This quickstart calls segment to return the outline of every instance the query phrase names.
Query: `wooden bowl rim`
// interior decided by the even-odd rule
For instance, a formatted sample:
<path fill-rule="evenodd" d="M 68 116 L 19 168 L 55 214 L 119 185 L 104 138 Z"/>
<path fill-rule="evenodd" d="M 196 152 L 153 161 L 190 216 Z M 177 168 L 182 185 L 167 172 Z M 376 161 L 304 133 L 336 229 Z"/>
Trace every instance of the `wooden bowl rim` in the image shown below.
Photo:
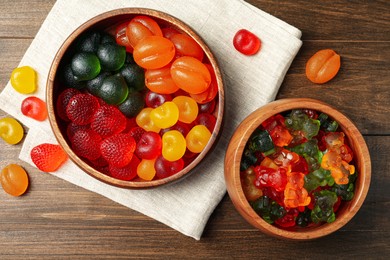
<path fill-rule="evenodd" d="M 51 65 L 46 85 L 46 96 L 49 121 L 54 134 L 58 142 L 76 165 L 88 174 L 97 179 L 111 185 L 123 188 L 134 189 L 144 189 L 153 188 L 177 182 L 187 176 L 197 165 L 201 163 L 203 158 L 214 148 L 220 136 L 223 120 L 225 100 L 224 95 L 224 85 L 219 65 L 214 55 L 208 46 L 200 36 L 187 24 L 173 16 L 163 12 L 146 8 L 120 8 L 100 14 L 90 19 L 81 25 L 70 34 L 58 50 Z M 82 33 L 104 21 L 119 16 L 130 17 L 122 20 L 128 20 L 137 15 L 146 15 L 165 22 L 190 36 L 200 45 L 214 70 L 218 86 L 218 101 L 216 105 L 216 124 L 210 140 L 202 152 L 188 165 L 181 171 L 169 177 L 162 179 L 150 181 L 125 181 L 114 178 L 98 171 L 79 158 L 72 150 L 60 130 L 55 113 L 55 106 L 53 88 L 57 70 L 64 55 L 76 38 Z"/>
<path fill-rule="evenodd" d="M 267 234 L 276 237 L 291 240 L 309 240 L 325 236 L 341 228 L 355 215 L 362 205 L 367 195 L 369 189 L 371 178 L 371 162 L 369 152 L 367 146 L 363 137 L 352 121 L 343 114 L 328 104 L 319 100 L 308 98 L 287 98 L 274 101 L 257 109 L 242 121 L 233 134 L 229 143 L 225 157 L 225 178 L 228 193 L 234 205 L 241 215 L 252 225 Z M 357 169 L 359 175 L 357 181 L 360 182 L 359 189 L 355 190 L 354 198 L 349 203 L 343 215 L 337 218 L 334 222 L 329 224 L 325 223 L 315 227 L 306 228 L 302 228 L 297 231 L 293 231 L 282 229 L 268 223 L 264 220 L 252 209 L 243 192 L 240 179 L 240 162 L 244 147 L 253 131 L 265 120 L 275 114 L 293 109 L 301 109 L 304 108 L 314 109 L 327 114 L 338 122 L 343 132 L 348 131 L 352 132 L 353 138 L 347 137 L 350 143 L 353 143 L 354 158 L 355 164 L 359 164 Z M 357 158 L 358 153 L 361 157 Z"/>

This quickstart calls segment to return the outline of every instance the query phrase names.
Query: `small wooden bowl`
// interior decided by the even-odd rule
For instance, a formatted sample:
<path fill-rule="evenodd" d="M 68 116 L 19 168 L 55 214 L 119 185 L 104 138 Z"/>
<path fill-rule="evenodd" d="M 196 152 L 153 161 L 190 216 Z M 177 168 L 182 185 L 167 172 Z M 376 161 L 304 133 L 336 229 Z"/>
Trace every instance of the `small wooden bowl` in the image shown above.
<path fill-rule="evenodd" d="M 82 170 L 101 181 L 116 186 L 125 188 L 136 189 L 151 188 L 177 181 L 190 174 L 194 168 L 198 165 L 213 148 L 219 136 L 223 118 L 224 110 L 224 87 L 220 70 L 216 60 L 210 49 L 197 33 L 182 21 L 165 13 L 149 9 L 137 8 L 124 8 L 107 12 L 99 15 L 89 20 L 76 29 L 65 41 L 57 52 L 50 69 L 47 82 L 46 98 L 50 123 L 55 136 L 59 143 L 73 162 L 77 164 Z M 210 64 L 214 70 L 216 76 L 218 87 L 218 98 L 214 114 L 217 120 L 215 127 L 209 142 L 202 152 L 188 165 L 181 171 L 169 177 L 163 179 L 148 181 L 125 181 L 113 178 L 95 169 L 89 165 L 72 151 L 70 144 L 66 138 L 66 128 L 57 115 L 55 109 L 56 100 L 64 87 L 59 84 L 60 76 L 57 72 L 62 60 L 68 58 L 72 50 L 72 43 L 84 32 L 88 30 L 104 30 L 109 31 L 117 25 L 125 21 L 129 21 L 137 15 L 145 15 L 151 17 L 162 26 L 168 26 L 188 35 L 200 45 L 205 54 L 205 58 Z"/>
<path fill-rule="evenodd" d="M 228 193 L 234 205 L 240 214 L 252 225 L 267 234 L 280 238 L 292 240 L 308 240 L 318 238 L 329 234 L 341 228 L 352 219 L 362 205 L 366 197 L 369 188 L 371 176 L 371 164 L 369 152 L 365 142 L 362 136 L 354 124 L 345 116 L 334 108 L 318 100 L 303 98 L 293 98 L 291 99 L 284 99 L 272 102 L 258 109 L 249 115 L 237 128 L 231 139 L 226 153 L 225 162 L 225 179 Z M 329 223 L 306 228 L 282 229 L 268 223 L 261 218 L 251 207 L 245 196 L 241 185 L 240 176 L 240 163 L 244 148 L 249 138 L 253 132 L 263 121 L 276 114 L 293 109 L 311 109 L 325 113 L 338 122 L 342 130 L 346 134 L 346 139 L 354 153 L 354 159 L 356 170 L 359 175 L 355 183 L 355 193 L 352 200 L 344 203 L 339 209 L 336 214 L 336 219 L 333 223 Z"/>

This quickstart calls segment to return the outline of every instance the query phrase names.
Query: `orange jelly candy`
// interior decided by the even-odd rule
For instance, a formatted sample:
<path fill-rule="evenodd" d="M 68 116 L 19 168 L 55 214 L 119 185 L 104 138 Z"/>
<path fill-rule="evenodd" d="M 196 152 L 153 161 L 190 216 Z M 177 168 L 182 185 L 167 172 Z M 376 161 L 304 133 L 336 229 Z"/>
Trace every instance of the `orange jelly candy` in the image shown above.
<path fill-rule="evenodd" d="M 156 93 L 163 94 L 171 94 L 176 92 L 179 88 L 173 81 L 170 72 L 170 66 L 165 66 L 165 67 L 157 69 L 150 70 L 146 70 L 145 75 L 145 84 L 148 89 Z"/>
<path fill-rule="evenodd" d="M 137 45 L 139 41 L 148 36 L 156 35 L 158 36 L 162 36 L 162 32 L 160 26 L 151 18 L 147 16 L 144 16 L 140 15 L 142 16 L 137 16 L 132 19 L 128 24 L 126 29 L 126 33 L 127 39 L 130 44 L 133 48 Z"/>
<path fill-rule="evenodd" d="M 2 169 L 0 176 L 0 182 L 5 192 L 13 196 L 19 196 L 23 194 L 24 194 L 28 187 L 29 183 L 28 175 L 27 174 L 25 170 L 20 166 L 16 164 L 11 164 Z"/>
<path fill-rule="evenodd" d="M 138 43 L 134 48 L 133 56 L 134 60 L 137 64 L 143 68 L 148 69 L 156 69 L 161 68 L 167 65 L 171 62 L 175 55 L 175 48 L 173 44 L 170 40 L 165 38 L 161 36 L 148 36 L 139 41 Z"/>
<path fill-rule="evenodd" d="M 173 80 L 179 88 L 191 94 L 197 94 L 201 93 L 205 91 L 209 88 L 211 81 L 211 76 L 209 71 L 207 67 L 201 62 L 197 59 L 192 57 L 184 56 L 177 59 L 172 63 L 171 70 L 171 75 Z"/>
<path fill-rule="evenodd" d="M 308 79 L 314 83 L 321 84 L 327 82 L 336 76 L 340 68 L 340 56 L 333 50 L 329 49 L 325 49 L 319 51 L 312 56 L 308 61 L 306 65 L 306 75 Z"/>

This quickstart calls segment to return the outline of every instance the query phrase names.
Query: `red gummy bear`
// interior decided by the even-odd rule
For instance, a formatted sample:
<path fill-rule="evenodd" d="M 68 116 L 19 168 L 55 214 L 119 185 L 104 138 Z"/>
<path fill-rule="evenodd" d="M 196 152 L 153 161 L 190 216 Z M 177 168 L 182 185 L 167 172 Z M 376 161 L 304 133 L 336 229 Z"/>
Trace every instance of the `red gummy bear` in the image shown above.
<path fill-rule="evenodd" d="M 67 155 L 60 146 L 55 144 L 43 143 L 33 148 L 30 153 L 31 158 L 34 164 L 42 171 L 47 172 L 51 172 L 55 171 L 66 161 L 68 157 Z"/>
<path fill-rule="evenodd" d="M 121 113 L 117 107 L 109 105 L 104 105 L 97 109 L 97 110 L 93 116 L 91 123 L 91 127 L 96 133 L 100 134 L 103 138 L 122 132 L 126 128 L 127 120 L 125 116 Z"/>
<path fill-rule="evenodd" d="M 134 179 L 137 175 L 137 168 L 140 162 L 140 160 L 136 157 L 138 156 L 133 155 L 133 156 L 129 164 L 128 163 L 125 167 L 119 168 L 115 167 L 111 165 L 109 165 L 109 171 L 112 177 L 116 178 L 117 179 L 128 181 Z"/>
<path fill-rule="evenodd" d="M 130 163 L 131 160 L 136 147 L 136 143 L 134 139 L 131 135 L 127 134 L 119 133 L 105 139 L 100 145 L 100 150 L 103 157 L 107 160 L 109 164 L 115 167 L 120 168 L 125 166 Z"/>
<path fill-rule="evenodd" d="M 99 144 L 101 143 L 102 139 L 99 134 L 90 129 L 81 129 L 77 131 L 76 131 L 74 135 L 71 140 L 72 148 L 75 153 L 79 156 L 86 158 L 90 160 L 94 160 L 98 159 L 101 155 Z"/>
<path fill-rule="evenodd" d="M 59 96 L 56 103 L 56 108 L 58 116 L 63 120 L 67 122 L 70 121 L 70 120 L 67 115 L 66 110 L 68 104 L 71 98 L 77 94 L 81 94 L 82 93 L 78 90 L 73 88 L 69 88 L 65 90 L 59 95 Z"/>
<path fill-rule="evenodd" d="M 66 113 L 69 119 L 75 123 L 79 125 L 86 125 L 90 123 L 94 114 L 100 106 L 100 105 L 96 97 L 88 94 L 76 94 L 70 99 L 68 104 L 66 108 Z"/>

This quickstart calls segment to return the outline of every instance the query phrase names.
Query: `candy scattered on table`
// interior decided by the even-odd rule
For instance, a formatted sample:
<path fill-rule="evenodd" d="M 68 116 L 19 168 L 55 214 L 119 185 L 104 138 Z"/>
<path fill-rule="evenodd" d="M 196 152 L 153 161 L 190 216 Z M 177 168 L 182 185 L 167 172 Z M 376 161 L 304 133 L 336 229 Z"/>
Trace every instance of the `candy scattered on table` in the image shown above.
<path fill-rule="evenodd" d="M 0 176 L 0 182 L 4 191 L 9 194 L 13 196 L 19 196 L 25 193 L 29 185 L 29 180 L 28 175 L 24 169 L 19 165 L 15 164 L 10 164 L 8 165 L 2 169 Z"/>
<path fill-rule="evenodd" d="M 44 172 L 54 172 L 66 161 L 68 157 L 67 155 L 60 146 L 55 144 L 45 143 L 38 145 L 33 148 L 30 153 L 31 158 L 33 162 L 37 168 Z"/>
<path fill-rule="evenodd" d="M 24 131 L 22 125 L 16 120 L 13 118 L 8 117 L 4 118 L 0 118 L 0 135 L 3 140 L 9 144 L 15 144 L 19 143 L 22 139 L 24 135 Z"/>
<path fill-rule="evenodd" d="M 242 156 L 240 167 L 241 173 L 242 186 L 246 197 L 254 209 L 263 219 L 280 227 L 306 226 L 323 222 L 333 222 L 336 218 L 336 212 L 341 202 L 353 199 L 354 182 L 356 178 L 355 168 L 353 164 L 353 153 L 345 139 L 345 134 L 338 128 L 338 123 L 325 114 L 316 111 L 304 109 L 297 109 L 273 116 L 263 122 L 254 132 L 249 139 Z"/>
<path fill-rule="evenodd" d="M 325 49 L 317 52 L 309 59 L 306 65 L 306 75 L 308 79 L 314 83 L 322 84 L 327 82 L 334 78 L 338 72 L 340 68 L 340 56 L 333 50 L 329 49 Z"/>
<path fill-rule="evenodd" d="M 19 67 L 14 69 L 11 74 L 10 81 L 13 88 L 18 92 L 24 94 L 29 94 L 35 92 L 37 87 L 36 82 L 36 73 L 34 69 L 29 66 L 22 66 L 24 67 Z"/>
<path fill-rule="evenodd" d="M 245 29 L 240 29 L 242 30 L 237 31 L 233 39 L 233 44 L 236 50 L 240 52 L 245 55 L 253 55 L 255 54 L 260 50 L 261 46 L 261 41 L 256 35 L 249 31 Z"/>
<path fill-rule="evenodd" d="M 26 98 L 22 101 L 21 108 L 21 110 L 23 114 L 24 115 L 34 119 L 38 121 L 44 121 L 47 117 L 48 116 L 47 112 L 46 103 L 38 97 L 31 96 Z"/>
<path fill-rule="evenodd" d="M 152 17 L 141 15 L 118 25 L 108 33 L 101 31 L 87 31 L 77 39 L 71 57 L 60 65 L 64 88 L 56 100 L 56 114 L 66 125 L 66 135 L 75 153 L 95 168 L 115 178 L 123 180 L 135 180 L 139 181 L 166 178 L 180 171 L 194 159 L 204 148 L 210 139 L 216 123 L 214 113 L 218 90 L 217 80 L 212 67 L 198 43 L 189 36 L 169 27 L 161 27 Z"/>

